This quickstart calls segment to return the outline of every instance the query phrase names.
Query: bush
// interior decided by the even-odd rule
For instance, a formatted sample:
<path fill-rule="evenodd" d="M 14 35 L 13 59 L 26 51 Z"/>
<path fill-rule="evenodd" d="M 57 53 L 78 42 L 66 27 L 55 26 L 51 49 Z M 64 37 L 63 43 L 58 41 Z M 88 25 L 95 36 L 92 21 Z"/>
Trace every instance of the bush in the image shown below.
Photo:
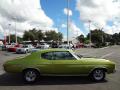
<path fill-rule="evenodd" d="M 100 48 L 108 46 L 107 45 L 105 42 L 103 43 L 97 43 L 95 44 L 95 48 Z"/>

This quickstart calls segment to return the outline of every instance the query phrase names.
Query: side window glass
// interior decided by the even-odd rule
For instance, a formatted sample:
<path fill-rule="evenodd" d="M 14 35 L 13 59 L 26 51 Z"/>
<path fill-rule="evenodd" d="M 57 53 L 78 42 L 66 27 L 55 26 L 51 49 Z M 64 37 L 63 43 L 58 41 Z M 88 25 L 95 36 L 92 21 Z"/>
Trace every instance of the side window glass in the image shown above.
<path fill-rule="evenodd" d="M 70 60 L 72 60 L 76 58 L 69 52 L 64 52 L 65 59 Z"/>
<path fill-rule="evenodd" d="M 54 52 L 53 55 L 53 60 L 72 60 L 76 58 L 71 54 L 72 53 L 65 51 L 67 52 L 63 52 L 59 51 L 60 52 Z"/>
<path fill-rule="evenodd" d="M 41 57 L 45 59 L 52 60 L 52 52 L 49 52 L 41 54 Z"/>

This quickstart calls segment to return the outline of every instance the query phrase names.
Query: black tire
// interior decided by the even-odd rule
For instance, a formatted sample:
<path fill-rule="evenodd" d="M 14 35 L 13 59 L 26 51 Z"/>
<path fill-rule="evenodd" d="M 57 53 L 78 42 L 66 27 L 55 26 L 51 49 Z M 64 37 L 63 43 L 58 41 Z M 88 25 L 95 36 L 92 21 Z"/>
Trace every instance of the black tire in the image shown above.
<path fill-rule="evenodd" d="M 27 54 L 27 50 L 23 53 L 26 54 Z"/>
<path fill-rule="evenodd" d="M 36 82 L 39 78 L 40 75 L 38 71 L 34 69 L 27 69 L 23 71 L 23 78 L 25 82 L 30 83 Z"/>
<path fill-rule="evenodd" d="M 94 69 L 90 75 L 90 78 L 94 81 L 101 81 L 105 79 L 106 75 L 105 70 L 103 69 L 95 69 L 95 71 Z"/>

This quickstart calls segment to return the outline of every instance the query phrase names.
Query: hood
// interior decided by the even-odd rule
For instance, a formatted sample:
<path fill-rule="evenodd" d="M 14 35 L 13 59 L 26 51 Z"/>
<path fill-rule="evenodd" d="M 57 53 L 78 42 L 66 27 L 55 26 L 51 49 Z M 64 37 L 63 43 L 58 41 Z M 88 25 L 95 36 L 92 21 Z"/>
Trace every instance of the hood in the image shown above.
<path fill-rule="evenodd" d="M 91 58 L 82 58 L 81 61 L 82 59 L 85 63 L 90 64 L 115 64 L 115 63 L 109 60 L 103 59 Z"/>
<path fill-rule="evenodd" d="M 28 48 L 26 48 L 16 48 L 19 49 L 23 49 L 21 50 L 26 49 Z"/>

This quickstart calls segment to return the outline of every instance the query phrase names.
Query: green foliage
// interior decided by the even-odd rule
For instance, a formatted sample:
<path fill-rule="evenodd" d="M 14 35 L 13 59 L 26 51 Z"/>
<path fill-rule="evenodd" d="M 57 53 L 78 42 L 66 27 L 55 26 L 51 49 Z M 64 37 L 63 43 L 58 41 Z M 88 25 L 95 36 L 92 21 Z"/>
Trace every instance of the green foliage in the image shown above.
<path fill-rule="evenodd" d="M 45 36 L 44 40 L 47 41 L 52 41 L 50 40 L 57 41 L 62 41 L 63 37 L 62 33 L 58 32 L 57 34 L 55 31 L 47 31 L 45 32 Z"/>
<path fill-rule="evenodd" d="M 11 43 L 15 43 L 16 41 L 15 40 L 16 36 L 13 34 L 14 35 L 10 35 L 10 41 Z M 21 37 L 17 36 L 17 39 L 18 43 L 21 43 L 23 40 Z M 5 41 L 9 42 L 9 36 L 7 36 L 7 40 Z"/>
<path fill-rule="evenodd" d="M 82 43 L 86 42 L 85 41 L 84 35 L 81 35 L 77 37 L 77 40 L 81 42 Z"/>
<path fill-rule="evenodd" d="M 89 41 L 86 37 L 84 42 L 85 44 L 89 44 L 90 43 L 90 39 Z"/>
<path fill-rule="evenodd" d="M 40 29 L 37 33 L 37 38 L 40 43 L 41 39 L 42 41 L 44 37 L 44 35 Z"/>
<path fill-rule="evenodd" d="M 101 43 L 104 41 L 105 33 L 103 31 L 95 29 L 96 30 L 91 31 L 91 39 L 92 43 Z M 88 34 L 87 37 L 88 39 L 90 36 L 90 34 Z M 103 37 L 103 41 L 102 40 Z"/>
<path fill-rule="evenodd" d="M 113 33 L 112 39 L 112 43 L 117 44 L 119 44 L 120 40 L 120 33 L 118 34 L 119 33 L 115 33 L 114 35 Z"/>
<path fill-rule="evenodd" d="M 28 40 L 33 41 L 35 40 L 35 36 L 34 33 L 33 33 L 30 31 L 25 31 L 23 36 L 23 40 L 30 41 Z"/>
<path fill-rule="evenodd" d="M 63 37 L 63 34 L 60 32 L 57 33 L 58 36 L 57 37 L 59 41 L 62 41 Z"/>
<path fill-rule="evenodd" d="M 58 32 L 58 33 L 53 30 L 47 31 L 43 33 L 42 30 L 36 30 L 35 28 L 31 30 L 29 30 L 24 32 L 23 39 L 24 40 L 29 40 L 35 42 L 33 41 L 38 40 L 40 42 L 41 40 L 48 41 L 62 41 L 63 37 L 62 33 Z M 97 29 L 96 29 L 92 31 L 91 32 L 91 38 L 92 42 L 95 46 L 96 47 L 101 47 L 106 46 L 106 43 L 109 43 L 109 45 L 120 44 L 120 33 L 116 33 L 112 35 L 107 34 L 101 30 Z M 89 36 L 90 38 L 90 33 L 88 33 L 87 37 L 84 37 L 84 35 L 81 35 L 76 38 L 76 39 L 82 43 L 88 44 L 90 43 L 90 39 Z M 15 36 L 13 36 L 13 39 L 11 36 L 12 39 L 11 40 L 15 42 Z M 21 41 L 22 39 L 20 38 L 19 40 Z"/>
<path fill-rule="evenodd" d="M 36 40 L 38 40 L 40 42 L 42 40 L 49 41 L 53 40 L 54 41 L 62 41 L 63 37 L 62 33 L 58 32 L 57 34 L 54 30 L 48 31 L 47 30 L 44 34 L 42 31 L 43 30 L 36 30 L 35 28 L 31 30 L 29 30 L 24 32 L 23 39 L 23 40 L 27 40 L 28 41 L 29 40 L 33 42 Z"/>

